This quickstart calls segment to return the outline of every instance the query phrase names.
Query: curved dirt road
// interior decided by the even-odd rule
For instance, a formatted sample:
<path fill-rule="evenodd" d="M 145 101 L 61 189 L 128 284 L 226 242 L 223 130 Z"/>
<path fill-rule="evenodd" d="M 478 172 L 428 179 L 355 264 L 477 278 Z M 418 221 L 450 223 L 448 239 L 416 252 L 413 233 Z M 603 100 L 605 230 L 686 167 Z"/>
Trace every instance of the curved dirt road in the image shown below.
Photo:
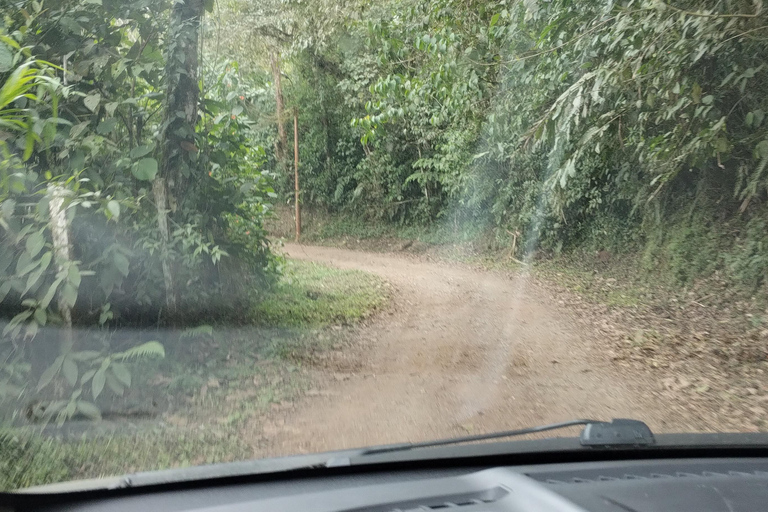
<path fill-rule="evenodd" d="M 654 404 L 644 391 L 649 389 L 646 375 L 620 374 L 600 348 L 600 339 L 593 338 L 524 274 L 512 279 L 466 267 L 420 260 L 400 254 L 376 254 L 332 248 L 287 244 L 285 250 L 291 258 L 321 262 L 341 268 L 358 269 L 378 274 L 393 286 L 392 306 L 355 332 L 356 344 L 333 362 L 333 373 L 277 420 L 262 427 L 269 446 L 258 450 L 263 455 L 284 455 L 480 433 L 587 417 L 599 419 L 630 417 L 643 419 L 655 430 L 691 430 L 679 416 Z"/>

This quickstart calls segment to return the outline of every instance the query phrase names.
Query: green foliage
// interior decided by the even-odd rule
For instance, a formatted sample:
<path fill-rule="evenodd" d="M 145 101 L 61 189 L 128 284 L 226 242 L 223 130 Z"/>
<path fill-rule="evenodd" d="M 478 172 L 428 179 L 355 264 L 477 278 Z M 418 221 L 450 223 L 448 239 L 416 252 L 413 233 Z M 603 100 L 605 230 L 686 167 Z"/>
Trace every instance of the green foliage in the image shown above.
<path fill-rule="evenodd" d="M 0 431 L 0 491 L 11 491 L 44 483 L 60 482 L 70 478 L 71 470 L 64 459 L 56 456 L 56 441 L 52 440 L 45 441 L 9 431 Z"/>
<path fill-rule="evenodd" d="M 320 264 L 293 261 L 282 279 L 271 294 L 256 307 L 255 316 L 261 324 L 276 327 L 299 327 L 306 328 L 321 327 L 333 324 L 346 324 L 367 316 L 376 308 L 382 305 L 386 297 L 382 281 L 376 277 L 360 271 L 334 269 Z"/>
<path fill-rule="evenodd" d="M 100 418 L 98 399 L 106 389 L 119 396 L 131 385 L 131 365 L 165 352 L 161 344 L 146 342 L 135 347 L 109 345 L 110 332 L 125 326 L 180 323 L 192 318 L 248 318 L 248 302 L 266 290 L 278 272 L 280 261 L 272 256 L 262 224 L 274 195 L 269 174 L 263 171 L 264 150 L 252 143 L 253 124 L 236 118 L 244 104 L 223 87 L 232 74 L 228 63 L 206 62 L 210 83 L 199 106 L 204 115 L 192 124 L 192 133 L 180 134 L 175 112 L 166 92 L 173 88 L 167 58 L 179 59 L 178 47 L 197 47 L 197 33 L 189 24 L 170 24 L 171 3 L 142 1 L 126 3 L 71 0 L 49 4 L 28 0 L 4 9 L 0 25 L 0 310 L 7 319 L 0 340 L 0 399 L 11 399 L 20 404 L 39 394 L 33 418 L 62 422 L 75 415 Z M 169 170 L 160 164 L 169 160 L 184 179 L 184 195 L 170 187 L 167 237 L 158 227 L 158 208 L 153 187 L 159 179 L 173 181 Z M 159 285 L 167 267 L 177 280 L 178 311 L 166 310 L 166 290 Z M 74 340 L 67 333 L 72 325 L 99 327 L 97 336 Z M 173 161 L 167 139 L 175 137 L 185 154 Z M 41 336 L 43 329 L 58 334 Z"/>
<path fill-rule="evenodd" d="M 767 192 L 768 137 L 765 66 L 767 14 L 763 6 L 749 2 L 589 2 L 480 2 L 391 0 L 360 8 L 360 16 L 339 8 L 347 23 L 325 34 L 322 45 L 291 48 L 287 96 L 301 111 L 303 199 L 327 210 L 374 221 L 416 225 L 460 219 L 466 229 L 489 224 L 499 237 L 520 232 L 519 257 L 539 247 L 550 254 L 571 250 L 645 251 L 647 267 L 670 272 L 679 283 L 720 270 L 740 286 L 757 281 L 760 248 L 765 241 L 756 223 L 764 214 Z M 349 136 L 360 137 L 362 152 L 349 151 Z M 279 180 L 279 191 L 290 193 L 290 178 Z M 296 26 L 289 39 L 309 38 Z M 696 199 L 706 189 L 706 202 Z"/>
<path fill-rule="evenodd" d="M 732 250 L 725 253 L 725 264 L 727 269 L 733 276 L 737 282 L 741 283 L 753 291 L 765 286 L 767 282 L 768 270 L 768 225 L 763 218 L 756 217 L 749 220 L 744 227 L 743 231 L 738 237 Z"/>
<path fill-rule="evenodd" d="M 130 472 L 183 467 L 198 464 L 226 462 L 239 458 L 249 450 L 234 436 L 217 433 L 188 433 L 171 430 L 166 432 L 144 433 L 120 436 L 113 439 L 49 440 L 36 439 L 25 433 L 7 432 L 0 433 L 0 491 L 11 491 L 33 486 L 57 483 L 76 478 L 97 478 L 122 475 Z"/>

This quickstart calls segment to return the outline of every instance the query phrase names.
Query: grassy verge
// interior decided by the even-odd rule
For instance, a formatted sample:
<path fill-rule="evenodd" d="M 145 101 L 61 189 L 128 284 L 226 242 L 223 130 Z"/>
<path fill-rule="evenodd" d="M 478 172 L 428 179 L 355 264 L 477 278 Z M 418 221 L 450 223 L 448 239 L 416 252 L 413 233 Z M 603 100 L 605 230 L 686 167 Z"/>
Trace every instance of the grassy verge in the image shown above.
<path fill-rule="evenodd" d="M 385 302 L 384 284 L 377 276 L 354 270 L 341 270 L 310 262 L 294 261 L 273 293 L 255 307 L 255 317 L 261 325 L 280 327 L 320 328 L 333 324 L 348 324 L 363 318 Z"/>
<path fill-rule="evenodd" d="M 178 429 L 119 436 L 108 438 L 83 438 L 79 440 L 63 442 L 56 439 L 43 439 L 17 433 L 0 433 L 0 490 L 10 490 L 76 479 L 118 475 L 139 471 L 192 466 L 202 464 L 232 461 L 251 451 L 237 436 L 213 432 L 191 432 Z"/>
<path fill-rule="evenodd" d="M 364 272 L 341 270 L 306 262 L 288 261 L 286 272 L 276 287 L 259 303 L 251 307 L 252 325 L 235 328 L 216 326 L 188 330 L 164 340 L 167 355 L 164 359 L 138 362 L 131 366 L 133 385 L 111 406 L 126 415 L 105 415 L 104 421 L 95 423 L 74 419 L 60 428 L 49 425 L 40 436 L 40 425 L 0 431 L 0 491 L 75 479 L 101 477 L 133 472 L 247 459 L 256 456 L 257 435 L 245 428 L 267 419 L 273 410 L 294 400 L 311 385 L 311 377 L 303 368 L 319 352 L 345 344 L 345 331 L 334 327 L 353 324 L 366 317 L 386 301 L 384 282 Z M 137 404 L 158 409 L 149 417 L 131 415 Z"/>

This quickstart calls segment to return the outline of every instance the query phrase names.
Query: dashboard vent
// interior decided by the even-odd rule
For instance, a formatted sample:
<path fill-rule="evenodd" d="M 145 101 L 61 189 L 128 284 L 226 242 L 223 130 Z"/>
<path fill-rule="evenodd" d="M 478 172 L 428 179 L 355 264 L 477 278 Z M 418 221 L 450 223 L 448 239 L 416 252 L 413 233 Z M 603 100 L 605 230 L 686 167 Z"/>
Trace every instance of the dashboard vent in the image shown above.
<path fill-rule="evenodd" d="M 510 492 L 501 487 L 497 487 L 480 491 L 458 494 L 429 497 L 421 499 L 392 503 L 351 511 L 347 512 L 393 512 L 440 511 L 445 509 L 468 508 L 473 506 L 493 503 L 507 495 Z"/>

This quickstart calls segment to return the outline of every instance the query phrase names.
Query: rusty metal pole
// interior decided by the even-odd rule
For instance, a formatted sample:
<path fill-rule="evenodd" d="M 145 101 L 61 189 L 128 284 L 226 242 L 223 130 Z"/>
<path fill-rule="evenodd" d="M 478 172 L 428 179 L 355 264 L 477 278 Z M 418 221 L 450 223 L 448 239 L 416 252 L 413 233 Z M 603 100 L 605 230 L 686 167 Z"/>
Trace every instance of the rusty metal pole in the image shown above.
<path fill-rule="evenodd" d="M 296 236 L 296 241 L 298 242 L 300 237 L 301 231 L 300 197 L 299 175 L 298 171 L 299 165 L 298 140 L 298 113 L 297 109 L 294 109 L 294 167 L 295 201 L 295 214 Z"/>

